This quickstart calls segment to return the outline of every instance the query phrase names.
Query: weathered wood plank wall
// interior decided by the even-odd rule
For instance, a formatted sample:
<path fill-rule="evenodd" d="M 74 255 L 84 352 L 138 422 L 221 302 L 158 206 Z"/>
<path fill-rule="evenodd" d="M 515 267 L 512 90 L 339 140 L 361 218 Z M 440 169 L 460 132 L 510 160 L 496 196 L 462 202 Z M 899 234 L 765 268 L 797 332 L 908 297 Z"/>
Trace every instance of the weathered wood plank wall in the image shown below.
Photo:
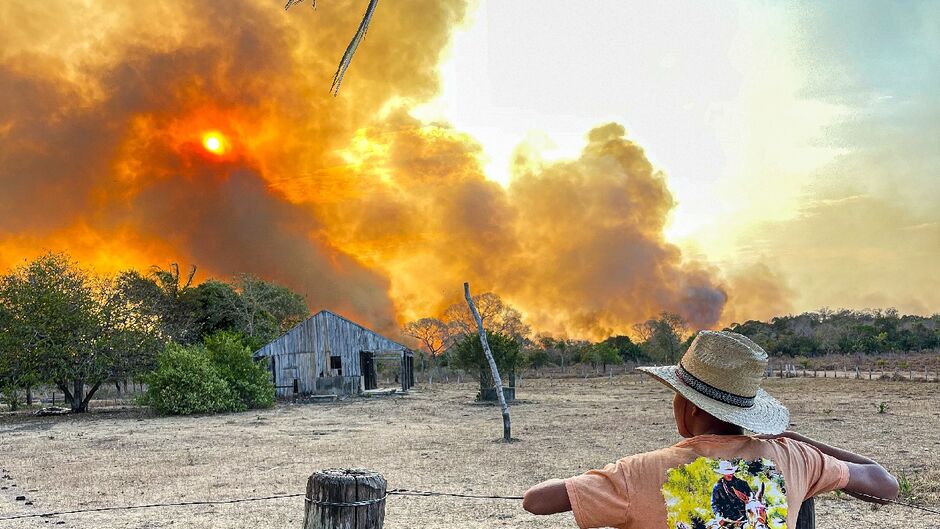
<path fill-rule="evenodd" d="M 360 362 L 360 352 L 389 353 L 405 354 L 407 348 L 343 317 L 329 311 L 320 311 L 256 352 L 255 357 L 269 357 L 273 359 L 273 368 L 278 397 L 293 394 L 293 381 L 297 378 L 300 394 L 317 394 L 320 390 L 318 386 L 329 386 L 328 392 L 335 392 L 337 386 L 358 387 L 358 379 L 361 375 Z M 316 380 L 340 376 L 351 379 L 345 383 L 318 384 Z M 331 357 L 339 357 L 340 365 L 338 369 L 331 368 Z"/>

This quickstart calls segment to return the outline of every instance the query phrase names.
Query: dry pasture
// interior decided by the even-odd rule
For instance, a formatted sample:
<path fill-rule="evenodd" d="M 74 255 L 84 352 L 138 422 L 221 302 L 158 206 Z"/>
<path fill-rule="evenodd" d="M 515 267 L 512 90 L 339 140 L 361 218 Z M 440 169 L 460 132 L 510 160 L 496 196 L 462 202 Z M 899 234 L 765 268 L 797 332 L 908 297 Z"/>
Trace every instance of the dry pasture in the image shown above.
<path fill-rule="evenodd" d="M 518 390 L 521 401 L 512 407 L 514 443 L 502 444 L 499 408 L 473 403 L 475 388 L 471 383 L 421 386 L 406 396 L 350 399 L 337 403 L 281 404 L 269 410 L 203 417 L 157 417 L 142 409 L 100 410 L 82 416 L 40 417 L 0 414 L 0 505 L 0 515 L 147 503 L 236 498 L 302 492 L 309 474 L 317 468 L 361 466 L 382 471 L 392 488 L 507 495 L 520 494 L 528 485 L 550 477 L 567 477 L 633 453 L 654 449 L 679 440 L 671 416 L 671 393 L 654 381 L 632 374 L 606 378 L 574 379 L 526 379 Z M 909 478 L 915 497 L 929 505 L 940 505 L 940 385 L 933 383 L 794 378 L 769 380 L 766 388 L 792 409 L 793 430 L 870 455 Z M 3 528 L 301 528 L 303 505 L 302 497 L 237 504 L 77 514 L 2 522 Z M 518 501 L 439 498 L 390 497 L 387 506 L 386 528 L 576 528 L 571 514 L 537 518 L 523 511 Z M 940 517 L 895 506 L 879 508 L 831 492 L 817 501 L 820 528 L 870 527 L 908 529 L 939 527 Z M 32 506 L 13 499 L 24 494 Z M 879 413 L 880 402 L 887 402 L 886 413 Z"/>

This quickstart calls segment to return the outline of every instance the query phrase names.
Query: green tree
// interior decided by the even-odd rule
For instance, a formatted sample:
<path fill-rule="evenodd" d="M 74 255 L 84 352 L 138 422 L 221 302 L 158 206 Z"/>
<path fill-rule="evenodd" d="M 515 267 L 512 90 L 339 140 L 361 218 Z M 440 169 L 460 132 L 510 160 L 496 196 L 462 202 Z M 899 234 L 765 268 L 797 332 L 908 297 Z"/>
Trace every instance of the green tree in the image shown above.
<path fill-rule="evenodd" d="M 614 348 L 623 361 L 631 361 L 635 362 L 646 359 L 639 344 L 634 343 L 629 336 L 621 335 L 609 336 L 603 343 L 608 344 Z"/>
<path fill-rule="evenodd" d="M 549 355 L 547 350 L 534 344 L 524 348 L 522 352 L 524 365 L 535 370 L 536 374 L 542 368 L 548 365 L 550 360 Z"/>
<path fill-rule="evenodd" d="M 604 374 L 606 373 L 608 364 L 622 364 L 624 361 L 616 347 L 611 343 L 607 341 L 603 341 L 593 345 L 587 349 L 588 353 L 587 358 L 593 366 L 598 364 L 602 365 Z"/>
<path fill-rule="evenodd" d="M 309 310 L 302 296 L 283 286 L 246 274 L 236 277 L 235 286 L 240 300 L 235 309 L 239 317 L 242 332 L 254 343 L 265 343 L 275 338 L 300 322 L 309 315 Z"/>
<path fill-rule="evenodd" d="M 63 254 L 48 253 L 17 268 L 3 278 L 0 293 L 5 310 L 5 327 L 7 358 L 13 360 L 6 365 L 32 365 L 38 380 L 53 382 L 67 394 L 74 410 L 81 411 L 85 377 L 89 367 L 97 367 L 89 356 L 87 346 L 93 333 L 93 297 L 88 276 Z M 78 368 L 78 375 L 70 385 L 68 376 L 73 366 Z M 82 391 L 77 399 L 73 398 L 76 388 Z"/>
<path fill-rule="evenodd" d="M 232 285 L 223 281 L 208 279 L 196 287 L 194 293 L 196 312 L 195 324 L 201 336 L 205 337 L 221 331 L 231 331 L 238 332 L 242 331 L 240 296 Z"/>
<path fill-rule="evenodd" d="M 544 352 L 548 362 L 561 366 L 563 371 L 567 368 L 567 360 L 566 343 L 562 340 L 558 339 L 546 334 L 538 334 L 534 340 L 534 345 Z"/>
<path fill-rule="evenodd" d="M 6 306 L 7 299 L 4 290 L 7 283 L 5 278 L 0 278 L 0 393 L 1 401 L 9 406 L 12 411 L 17 410 L 20 402 L 20 391 L 24 389 L 28 393 L 30 388 L 41 381 L 40 374 L 36 368 L 36 360 L 33 352 L 24 346 L 24 337 L 19 333 L 12 313 Z"/>
<path fill-rule="evenodd" d="M 84 412 L 100 385 L 145 362 L 160 345 L 150 321 L 135 311 L 134 303 L 128 303 L 114 278 L 92 277 L 64 254 L 48 253 L 17 269 L 3 278 L 0 294 L 7 312 L 7 327 L 12 330 L 12 340 L 17 350 L 28 351 L 41 380 L 54 383 L 64 393 L 74 412 Z"/>
<path fill-rule="evenodd" d="M 158 266 L 152 266 L 150 276 L 159 288 L 161 294 L 156 300 L 162 315 L 164 328 L 171 340 L 181 343 L 193 343 L 198 341 L 200 337 L 198 328 L 196 324 L 197 310 L 193 281 L 196 273 L 196 267 L 192 265 L 184 277 L 181 273 L 178 263 L 171 263 L 169 267 L 164 269 Z"/>
<path fill-rule="evenodd" d="M 448 351 L 450 357 L 449 365 L 466 371 L 479 377 L 481 390 L 494 387 L 494 383 L 490 369 L 483 350 L 479 335 L 475 334 L 466 337 Z M 513 377 L 516 369 L 522 360 L 519 343 L 511 337 L 497 332 L 487 331 L 487 340 L 501 377 L 507 379 Z"/>
<path fill-rule="evenodd" d="M 677 363 L 682 353 L 682 347 L 683 337 L 687 330 L 686 323 L 679 315 L 663 312 L 656 318 L 634 326 L 634 331 L 641 337 L 643 351 L 648 357 L 669 363 Z"/>
<path fill-rule="evenodd" d="M 158 319 L 161 333 L 165 339 L 184 344 L 197 342 L 200 338 L 200 330 L 197 324 L 198 310 L 195 287 L 191 286 L 197 269 L 192 266 L 186 276 L 181 276 L 179 266 L 173 262 L 168 268 L 152 267 L 150 273 L 145 275 L 135 270 L 124 271 L 117 276 L 117 284 L 125 299 L 136 307 L 139 313 L 148 317 Z"/>

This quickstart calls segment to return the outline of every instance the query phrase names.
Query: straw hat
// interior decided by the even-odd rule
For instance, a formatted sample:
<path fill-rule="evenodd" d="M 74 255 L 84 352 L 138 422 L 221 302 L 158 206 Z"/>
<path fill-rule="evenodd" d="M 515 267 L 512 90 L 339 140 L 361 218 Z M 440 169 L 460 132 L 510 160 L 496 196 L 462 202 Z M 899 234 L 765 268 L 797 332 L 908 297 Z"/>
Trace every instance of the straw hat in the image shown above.
<path fill-rule="evenodd" d="M 719 419 L 742 427 L 756 433 L 777 434 L 785 430 L 789 423 L 789 412 L 785 407 L 759 387 L 767 367 L 768 359 L 766 352 L 758 345 L 743 335 L 727 331 L 700 331 L 678 365 L 661 367 L 639 367 L 638 369 L 656 378 L 706 412 Z"/>

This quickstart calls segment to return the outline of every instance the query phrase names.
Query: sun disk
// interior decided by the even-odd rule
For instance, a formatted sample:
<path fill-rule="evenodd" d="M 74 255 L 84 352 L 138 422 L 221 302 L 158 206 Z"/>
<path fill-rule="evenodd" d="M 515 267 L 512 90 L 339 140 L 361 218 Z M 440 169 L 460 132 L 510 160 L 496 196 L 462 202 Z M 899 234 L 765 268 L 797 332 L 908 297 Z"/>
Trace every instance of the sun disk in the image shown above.
<path fill-rule="evenodd" d="M 216 132 L 211 132 L 203 135 L 203 145 L 206 150 L 214 154 L 223 154 L 226 146 L 224 138 L 222 135 Z"/>

